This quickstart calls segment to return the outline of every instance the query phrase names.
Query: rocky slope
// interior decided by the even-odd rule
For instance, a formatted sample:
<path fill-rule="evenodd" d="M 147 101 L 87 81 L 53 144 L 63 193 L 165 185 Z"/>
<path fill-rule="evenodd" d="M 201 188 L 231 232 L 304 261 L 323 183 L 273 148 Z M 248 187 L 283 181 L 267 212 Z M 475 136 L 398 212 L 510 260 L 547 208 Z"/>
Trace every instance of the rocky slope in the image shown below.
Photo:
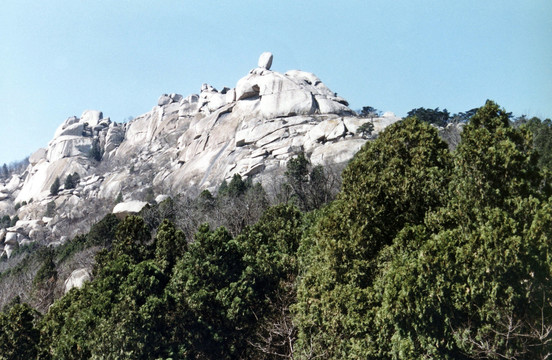
<path fill-rule="evenodd" d="M 229 179 L 236 173 L 268 184 L 282 174 L 289 159 L 299 152 L 304 152 L 314 164 L 332 164 L 347 162 L 367 140 L 357 134 L 357 130 L 364 122 L 373 121 L 375 134 L 399 119 L 391 113 L 372 119 L 360 118 L 349 108 L 346 100 L 337 96 L 312 73 L 295 70 L 283 74 L 271 70 L 272 54 L 263 52 L 256 67 L 236 83 L 235 87 L 218 90 L 207 84 L 202 85 L 200 93 L 184 97 L 178 94 L 163 94 L 151 111 L 123 124 L 113 122 L 99 111 L 85 111 L 80 118 L 73 116 L 61 124 L 47 148 L 36 151 L 29 159 L 30 164 L 24 173 L 0 183 L 0 214 L 17 215 L 20 219 L 15 225 L 0 232 L 0 254 L 10 255 L 17 246 L 36 241 L 55 245 L 68 239 L 113 208 L 115 198 L 121 193 L 130 206 L 118 206 L 131 212 L 141 205 L 136 200 L 152 200 L 156 197 L 206 189 L 215 190 L 223 180 Z M 62 181 L 75 172 L 81 176 L 75 189 L 62 189 L 57 196 L 50 195 L 50 187 L 57 177 Z M 101 161 L 96 161 L 88 156 L 95 145 L 104 153 Z"/>

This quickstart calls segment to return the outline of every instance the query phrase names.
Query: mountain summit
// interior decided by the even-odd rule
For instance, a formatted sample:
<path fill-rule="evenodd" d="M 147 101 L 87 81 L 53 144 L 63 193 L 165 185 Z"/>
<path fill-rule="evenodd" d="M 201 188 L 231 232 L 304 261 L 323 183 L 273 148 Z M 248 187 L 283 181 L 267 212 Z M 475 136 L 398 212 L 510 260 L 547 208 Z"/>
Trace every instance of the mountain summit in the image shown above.
<path fill-rule="evenodd" d="M 173 195 L 185 192 L 197 193 L 204 189 L 213 190 L 235 174 L 266 184 L 273 182 L 284 172 L 288 160 L 301 152 L 314 164 L 333 164 L 347 162 L 368 139 L 357 134 L 358 127 L 371 120 L 375 134 L 399 119 L 389 112 L 382 117 L 370 119 L 358 117 L 345 100 L 334 93 L 314 74 L 297 70 L 281 73 L 271 70 L 273 55 L 267 52 L 260 56 L 258 66 L 238 81 L 235 87 L 218 90 L 207 84 L 202 85 L 200 93 L 184 97 L 179 94 L 162 94 L 153 109 L 127 123 L 116 123 L 105 117 L 101 111 L 87 110 L 80 117 L 72 116 L 60 125 L 47 148 L 36 151 L 29 159 L 30 164 L 24 172 L 0 184 L 0 210 L 21 219 L 17 224 L 0 234 L 0 250 L 9 254 L 15 245 L 36 241 L 52 243 L 71 237 L 75 233 L 64 233 L 60 224 L 64 221 L 90 223 L 110 211 L 115 198 L 120 194 L 125 201 L 153 199 L 157 196 Z M 78 174 L 77 183 L 65 189 L 63 181 L 71 174 Z M 59 192 L 50 191 L 56 179 L 62 180 Z M 55 215 L 48 213 L 48 207 L 56 209 Z"/>

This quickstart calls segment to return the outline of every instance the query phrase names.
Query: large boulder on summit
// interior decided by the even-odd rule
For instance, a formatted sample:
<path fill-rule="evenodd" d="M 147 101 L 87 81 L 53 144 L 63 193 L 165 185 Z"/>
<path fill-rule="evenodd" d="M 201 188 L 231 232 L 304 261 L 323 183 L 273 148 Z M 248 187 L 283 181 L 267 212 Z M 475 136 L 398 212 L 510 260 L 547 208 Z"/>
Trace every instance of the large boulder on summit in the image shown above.
<path fill-rule="evenodd" d="M 88 124 L 89 127 L 93 127 L 99 124 L 100 122 L 103 118 L 103 114 L 101 111 L 95 110 L 87 110 L 82 113 L 80 121 L 87 124 Z"/>
<path fill-rule="evenodd" d="M 258 66 L 259 68 L 263 68 L 269 70 L 270 70 L 272 64 L 273 58 L 273 54 L 269 52 L 265 52 L 261 54 L 258 61 Z"/>

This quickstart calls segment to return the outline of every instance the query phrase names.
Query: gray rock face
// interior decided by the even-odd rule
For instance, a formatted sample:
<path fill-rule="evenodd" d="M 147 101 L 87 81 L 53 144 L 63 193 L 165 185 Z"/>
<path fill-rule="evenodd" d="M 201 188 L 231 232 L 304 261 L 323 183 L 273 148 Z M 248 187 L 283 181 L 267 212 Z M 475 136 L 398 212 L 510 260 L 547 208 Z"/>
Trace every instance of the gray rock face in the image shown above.
<path fill-rule="evenodd" d="M 264 182 L 273 179 L 284 172 L 287 161 L 301 151 L 315 164 L 343 163 L 349 160 L 367 140 L 356 134 L 358 128 L 367 121 L 374 122 L 374 135 L 400 119 L 387 112 L 382 118 L 368 119 L 357 118 L 344 99 L 340 98 L 312 73 L 294 70 L 284 74 L 270 70 L 273 58 L 271 53 L 262 53 L 257 66 L 237 82 L 235 88 L 224 88 L 220 91 L 207 84 L 203 84 L 199 93 L 184 97 L 178 94 L 163 94 L 150 111 L 125 124 L 116 124 L 99 111 L 86 110 L 80 117 L 70 117 L 61 124 L 47 148 L 39 150 L 31 156 L 30 165 L 22 176 L 0 184 L 0 209 L 12 208 L 15 202 L 35 200 L 18 211 L 22 220 L 42 219 L 48 203 L 55 202 L 56 214 L 37 226 L 26 226 L 24 231 L 14 231 L 24 239 L 39 241 L 46 239 L 56 244 L 63 234 L 63 221 L 78 222 L 92 203 L 111 203 L 121 191 L 128 201 L 118 204 L 112 211 L 119 217 L 139 212 L 145 205 L 143 193 L 149 187 L 168 196 L 191 190 L 214 189 L 237 173 Z M 63 184 L 67 174 L 79 173 L 81 180 L 74 189 L 62 189 L 58 196 L 50 196 L 49 188 L 58 176 Z M 96 143 L 104 155 L 100 162 L 90 159 L 89 152 Z M 8 246 L 18 246 L 11 240 L 2 244 L 4 254 Z"/>

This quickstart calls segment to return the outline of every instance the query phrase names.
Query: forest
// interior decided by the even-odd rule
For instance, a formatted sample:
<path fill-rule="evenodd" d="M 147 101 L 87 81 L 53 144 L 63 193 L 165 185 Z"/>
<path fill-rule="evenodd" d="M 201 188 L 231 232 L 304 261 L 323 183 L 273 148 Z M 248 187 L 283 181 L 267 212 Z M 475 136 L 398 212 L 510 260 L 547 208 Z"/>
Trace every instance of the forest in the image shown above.
<path fill-rule="evenodd" d="M 214 194 L 204 190 L 197 198 L 170 198 L 122 220 L 110 214 L 91 227 L 90 231 L 57 248 L 38 248 L 12 268 L 0 271 L 0 279 L 24 271 L 23 267 L 36 266 L 29 298 L 12 297 L 0 314 L 0 359 L 546 359 L 552 356 L 552 131 L 551 120 L 516 118 L 490 100 L 483 106 L 454 121 L 446 110 L 416 109 L 407 118 L 386 128 L 376 139 L 367 142 L 342 171 L 311 165 L 302 153 L 288 163 L 285 180 L 275 197 L 269 197 L 261 185 L 235 176 Z M 87 254 L 94 262 L 93 280 L 62 295 L 54 288 L 63 264 L 79 254 Z M 436 122 L 463 121 L 460 143 L 452 151 L 427 115 L 438 115 Z"/>

